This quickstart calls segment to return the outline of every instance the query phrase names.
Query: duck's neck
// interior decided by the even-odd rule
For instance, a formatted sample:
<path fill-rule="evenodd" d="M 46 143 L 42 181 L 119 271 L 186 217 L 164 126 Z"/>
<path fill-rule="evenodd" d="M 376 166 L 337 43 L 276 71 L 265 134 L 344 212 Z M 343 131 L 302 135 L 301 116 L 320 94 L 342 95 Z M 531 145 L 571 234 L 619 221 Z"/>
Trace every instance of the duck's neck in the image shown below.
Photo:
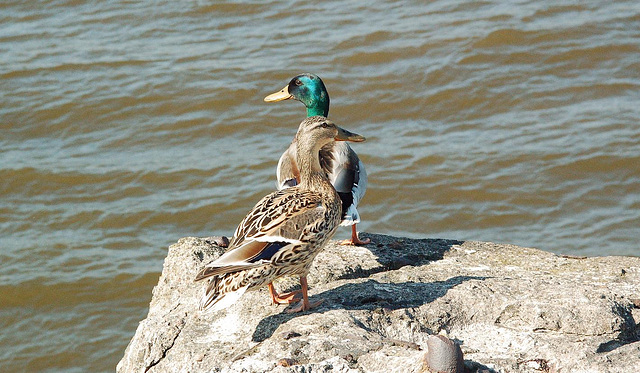
<path fill-rule="evenodd" d="M 326 174 L 322 169 L 319 158 L 319 150 L 315 149 L 308 149 L 298 141 L 297 152 L 297 161 L 300 174 L 300 179 L 299 184 L 301 188 L 317 190 L 319 189 L 326 190 L 324 189 L 331 190 L 333 188 Z"/>
<path fill-rule="evenodd" d="M 329 110 L 329 97 L 327 93 L 323 93 L 315 97 L 313 101 L 305 103 L 307 108 L 307 117 L 318 116 L 322 116 L 327 117 Z"/>
<path fill-rule="evenodd" d="M 328 179 L 325 173 L 321 171 L 319 172 L 316 171 L 305 174 L 301 171 L 301 181 L 299 185 L 301 189 L 311 190 L 325 194 L 329 194 L 333 195 L 336 191 Z"/>

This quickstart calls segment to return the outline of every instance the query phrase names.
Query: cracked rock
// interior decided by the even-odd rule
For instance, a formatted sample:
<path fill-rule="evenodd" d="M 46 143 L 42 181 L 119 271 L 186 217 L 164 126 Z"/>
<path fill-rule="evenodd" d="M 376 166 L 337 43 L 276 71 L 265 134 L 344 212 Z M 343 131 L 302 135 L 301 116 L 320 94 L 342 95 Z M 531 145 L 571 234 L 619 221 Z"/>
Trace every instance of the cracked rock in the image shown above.
<path fill-rule="evenodd" d="M 640 372 L 640 344 L 637 324 L 640 281 L 640 257 L 603 257 L 589 258 L 561 256 L 530 248 L 482 242 L 403 238 L 362 233 L 376 243 L 363 247 L 341 246 L 332 241 L 317 258 L 308 277 L 311 300 L 325 299 L 319 307 L 303 313 L 287 314 L 284 306 L 272 306 L 266 289 L 248 292 L 233 307 L 214 313 L 201 313 L 198 309 L 198 300 L 205 284 L 192 282 L 199 269 L 225 251 L 211 238 L 183 238 L 170 247 L 158 284 L 154 289 L 147 318 L 141 322 L 117 367 L 120 372 L 424 372 L 425 351 L 435 351 L 435 336 L 444 332 L 461 350 L 454 360 L 439 359 L 443 366 L 460 368 L 457 356 L 464 354 L 464 369 L 469 372 Z M 297 285 L 296 279 L 284 279 L 275 283 L 280 290 L 290 290 Z"/>

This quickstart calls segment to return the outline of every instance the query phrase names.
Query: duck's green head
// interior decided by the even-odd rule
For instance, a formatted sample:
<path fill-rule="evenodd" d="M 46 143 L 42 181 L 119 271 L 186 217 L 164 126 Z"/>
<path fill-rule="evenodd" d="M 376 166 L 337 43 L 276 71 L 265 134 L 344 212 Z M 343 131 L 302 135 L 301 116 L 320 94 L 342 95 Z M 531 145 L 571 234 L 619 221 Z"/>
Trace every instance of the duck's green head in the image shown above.
<path fill-rule="evenodd" d="M 328 115 L 330 98 L 324 84 L 318 76 L 309 73 L 305 73 L 294 77 L 281 91 L 272 94 L 265 97 L 264 101 L 269 102 L 274 102 L 289 99 L 294 99 L 303 103 L 307 107 L 307 117 L 319 115 L 326 117 Z"/>

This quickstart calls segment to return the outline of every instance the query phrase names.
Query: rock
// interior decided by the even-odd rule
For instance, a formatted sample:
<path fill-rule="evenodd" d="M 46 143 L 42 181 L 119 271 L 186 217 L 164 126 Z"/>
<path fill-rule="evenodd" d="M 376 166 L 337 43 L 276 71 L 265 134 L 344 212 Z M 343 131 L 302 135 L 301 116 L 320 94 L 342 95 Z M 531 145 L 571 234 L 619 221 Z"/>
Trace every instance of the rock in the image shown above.
<path fill-rule="evenodd" d="M 309 276 L 311 300 L 325 299 L 322 305 L 305 313 L 287 314 L 282 306 L 272 306 L 266 288 L 246 293 L 234 306 L 216 313 L 202 313 L 196 308 L 205 283 L 194 283 L 193 278 L 201 267 L 225 251 L 208 238 L 183 238 L 170 247 L 158 285 L 154 288 L 148 316 L 140 324 L 116 370 L 121 372 L 422 372 L 423 358 L 435 335 L 443 332 L 459 344 L 464 354 L 466 371 L 474 372 L 640 372 L 639 320 L 640 257 L 565 257 L 530 248 L 482 242 L 403 238 L 368 234 L 374 243 L 365 247 L 341 246 L 332 241 L 316 259 Z M 297 284 L 297 279 L 289 278 L 275 284 L 285 292 Z"/>
<path fill-rule="evenodd" d="M 225 248 L 229 246 L 230 240 L 225 236 L 214 236 L 206 238 L 208 239 L 206 240 L 211 243 L 220 247 Z"/>

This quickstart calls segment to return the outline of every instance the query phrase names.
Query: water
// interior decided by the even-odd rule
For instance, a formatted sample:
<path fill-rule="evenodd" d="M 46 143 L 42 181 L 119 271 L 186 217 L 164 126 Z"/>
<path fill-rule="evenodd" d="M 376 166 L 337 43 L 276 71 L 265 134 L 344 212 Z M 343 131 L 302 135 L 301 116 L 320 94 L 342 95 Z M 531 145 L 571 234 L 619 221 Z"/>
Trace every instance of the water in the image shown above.
<path fill-rule="evenodd" d="M 305 113 L 299 102 L 264 103 L 261 98 L 283 87 L 297 72 L 315 72 L 323 78 L 332 98 L 330 117 L 343 127 L 367 136 L 368 143 L 353 145 L 369 169 L 369 190 L 359 209 L 363 218 L 359 230 L 406 236 L 506 242 L 574 255 L 639 255 L 640 229 L 640 6 L 635 1 L 562 3 L 549 1 L 459 2 L 312 2 L 277 1 L 212 3 L 200 1 L 87 2 L 54 0 L 25 2 L 8 0 L 0 4 L 0 323 L 0 371 L 47 372 L 113 371 L 140 320 L 145 317 L 152 289 L 160 273 L 167 246 L 184 236 L 229 235 L 253 203 L 274 188 L 275 165 Z M 346 238 L 349 230 L 341 229 L 337 238 Z"/>

